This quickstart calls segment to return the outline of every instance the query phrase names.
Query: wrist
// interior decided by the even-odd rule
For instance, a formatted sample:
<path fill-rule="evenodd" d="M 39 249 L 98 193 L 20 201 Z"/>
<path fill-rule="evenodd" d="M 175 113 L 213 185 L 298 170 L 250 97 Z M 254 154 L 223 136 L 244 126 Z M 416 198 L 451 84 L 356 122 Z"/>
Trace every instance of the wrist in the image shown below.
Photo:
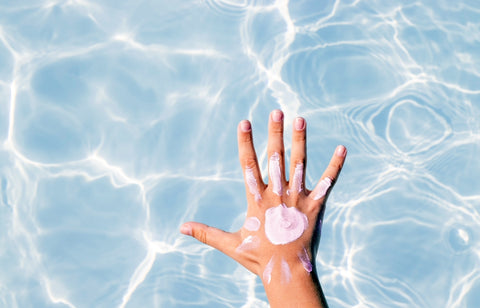
<path fill-rule="evenodd" d="M 271 274 L 270 280 L 263 278 L 263 282 L 268 299 L 272 308 L 281 307 L 327 307 L 320 284 L 313 268 L 309 273 L 301 262 L 286 263 L 283 259 L 274 265 Z M 285 264 L 289 264 L 287 269 Z"/>

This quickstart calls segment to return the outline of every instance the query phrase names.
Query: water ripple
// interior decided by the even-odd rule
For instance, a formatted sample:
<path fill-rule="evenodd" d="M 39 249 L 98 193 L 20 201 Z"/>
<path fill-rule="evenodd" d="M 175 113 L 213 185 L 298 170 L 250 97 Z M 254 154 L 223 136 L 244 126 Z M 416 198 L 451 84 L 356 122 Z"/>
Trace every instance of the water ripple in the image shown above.
<path fill-rule="evenodd" d="M 234 17 L 240 17 L 244 16 L 251 5 L 252 0 L 205 0 L 206 5 L 215 12 L 219 14 Z"/>
<path fill-rule="evenodd" d="M 261 170 L 266 173 L 267 114 L 272 108 L 282 108 L 286 115 L 286 152 L 290 151 L 291 123 L 297 114 L 307 118 L 309 133 L 309 161 L 306 187 L 315 185 L 338 142 L 347 145 L 350 155 L 326 207 L 317 267 L 324 290 L 331 307 L 478 307 L 480 302 L 479 243 L 480 207 L 479 182 L 480 102 L 480 5 L 471 1 L 406 1 L 399 3 L 370 0 L 323 1 L 243 0 L 96 2 L 87 0 L 49 1 L 10 1 L 0 4 L 0 233 L 0 307 L 45 307 L 57 304 L 68 307 L 268 307 L 261 280 L 220 253 L 178 234 L 178 227 L 185 220 L 197 220 L 231 231 L 241 226 L 245 213 L 244 187 L 236 149 L 236 123 L 245 117 L 252 121 Z"/>

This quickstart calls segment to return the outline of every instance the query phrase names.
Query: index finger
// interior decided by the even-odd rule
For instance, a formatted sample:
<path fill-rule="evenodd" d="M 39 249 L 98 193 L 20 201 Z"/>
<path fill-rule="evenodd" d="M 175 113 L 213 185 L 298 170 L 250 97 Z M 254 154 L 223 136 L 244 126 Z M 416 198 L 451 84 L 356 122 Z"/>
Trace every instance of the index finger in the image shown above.
<path fill-rule="evenodd" d="M 257 158 L 253 142 L 251 123 L 247 120 L 242 120 L 239 124 L 237 129 L 239 157 L 243 172 L 247 191 L 248 191 L 247 196 L 250 195 L 258 202 L 261 198 L 261 193 L 265 190 L 265 185 L 262 180 Z"/>

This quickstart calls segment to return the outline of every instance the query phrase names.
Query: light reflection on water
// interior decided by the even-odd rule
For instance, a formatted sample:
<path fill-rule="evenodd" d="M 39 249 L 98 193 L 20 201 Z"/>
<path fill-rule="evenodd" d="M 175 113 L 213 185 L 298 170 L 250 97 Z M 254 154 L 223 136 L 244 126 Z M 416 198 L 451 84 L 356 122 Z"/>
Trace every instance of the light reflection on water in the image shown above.
<path fill-rule="evenodd" d="M 323 287 L 331 307 L 475 307 L 480 305 L 479 243 L 480 171 L 480 91 L 479 24 L 480 6 L 472 1 L 405 1 L 402 5 L 373 1 L 208 1 L 150 1 L 122 3 L 107 1 L 25 1 L 0 4 L 0 251 L 0 307 L 267 307 L 261 281 L 221 254 L 177 233 L 182 221 L 196 220 L 232 231 L 242 226 L 245 210 L 244 188 L 236 151 L 236 124 L 245 117 L 252 121 L 259 159 L 266 175 L 266 120 L 271 109 L 282 108 L 286 115 L 287 152 L 292 119 L 298 114 L 307 118 L 309 137 L 307 186 L 311 188 L 323 171 L 336 144 L 346 144 L 350 156 L 326 208 L 317 263 Z"/>

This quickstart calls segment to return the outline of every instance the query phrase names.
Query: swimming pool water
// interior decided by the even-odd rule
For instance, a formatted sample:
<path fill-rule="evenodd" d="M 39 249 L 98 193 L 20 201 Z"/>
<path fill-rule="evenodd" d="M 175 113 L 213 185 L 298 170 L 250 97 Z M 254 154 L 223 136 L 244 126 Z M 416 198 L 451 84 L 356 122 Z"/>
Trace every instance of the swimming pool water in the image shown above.
<path fill-rule="evenodd" d="M 316 267 L 330 307 L 480 307 L 480 53 L 480 2 L 472 0 L 452 1 L 387 1 L 241 0 L 151 1 L 28 0 L 0 2 L 0 307 L 268 307 L 260 280 L 223 255 L 177 232 L 183 221 L 197 220 L 232 232 L 241 226 L 247 206 L 236 147 L 236 124 L 243 119 L 251 119 L 259 158 L 265 175 L 268 112 L 279 107 L 286 113 L 286 146 L 289 151 L 291 123 L 295 116 L 304 116 L 308 123 L 308 149 L 307 186 L 311 189 L 321 175 L 336 144 L 345 144 L 350 152 L 344 169 L 327 205 Z"/>

